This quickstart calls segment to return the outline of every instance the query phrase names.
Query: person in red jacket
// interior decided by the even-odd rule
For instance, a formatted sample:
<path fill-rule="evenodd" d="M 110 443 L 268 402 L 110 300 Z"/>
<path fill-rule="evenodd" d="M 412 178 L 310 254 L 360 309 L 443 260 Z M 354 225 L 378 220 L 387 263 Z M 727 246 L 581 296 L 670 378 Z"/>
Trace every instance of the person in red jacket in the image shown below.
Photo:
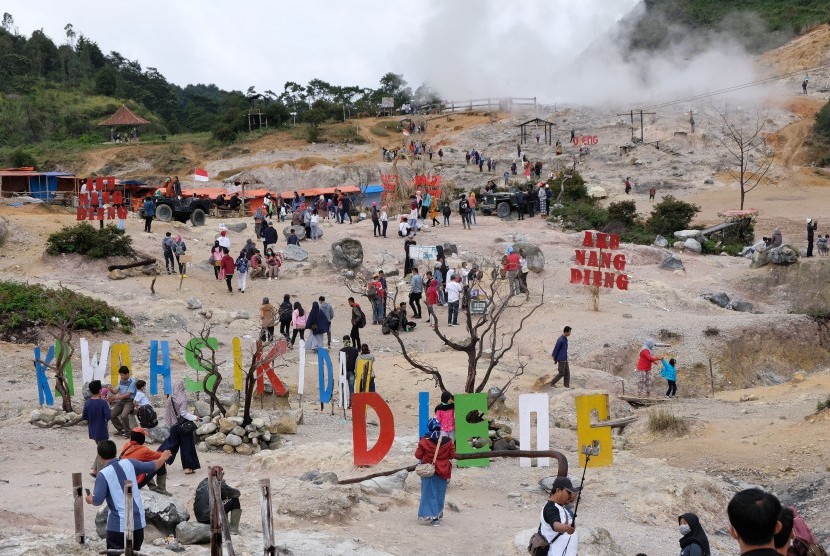
<path fill-rule="evenodd" d="M 638 395 L 643 396 L 650 397 L 651 377 L 651 369 L 653 365 L 661 361 L 661 357 L 655 355 L 653 352 L 655 345 L 655 341 L 649 338 L 645 342 L 641 349 L 636 369 L 638 374 Z"/>
<path fill-rule="evenodd" d="M 223 255 L 219 265 L 224 275 L 229 293 L 233 294 L 232 281 L 236 267 L 234 258 L 229 255 L 229 249 L 223 246 Z"/>
<path fill-rule="evenodd" d="M 147 434 L 146 430 L 140 427 L 134 427 L 130 434 L 130 440 L 123 446 L 119 455 L 119 459 L 123 460 L 128 459 L 132 459 L 144 462 L 152 462 L 156 460 L 161 456 L 161 452 L 158 452 L 144 445 Z M 145 475 L 141 474 L 137 475 L 138 485 L 138 489 L 147 485 L 150 490 L 170 496 L 170 494 L 166 489 L 166 482 L 167 476 L 166 465 L 162 465 L 155 473 Z M 154 476 L 157 484 L 152 483 Z"/>
<path fill-rule="evenodd" d="M 503 267 L 509 281 L 511 294 L 516 295 L 520 292 L 521 288 L 518 280 L 519 272 L 521 267 L 519 255 L 514 251 L 513 247 L 508 247 L 506 256 L 504 260 Z"/>
<path fill-rule="evenodd" d="M 432 272 L 427 272 L 426 277 L 427 288 L 426 291 L 426 300 L 428 316 L 427 321 L 433 329 L 437 324 L 437 318 L 434 311 L 434 306 L 438 304 L 439 300 L 439 284 L 438 280 L 433 278 Z"/>
<path fill-rule="evenodd" d="M 418 514 L 418 518 L 433 526 L 439 526 L 442 518 L 447 485 L 451 477 L 452 464 L 450 460 L 456 457 L 454 443 L 447 437 L 441 437 L 441 425 L 437 419 L 433 418 L 428 421 L 428 432 L 420 440 L 414 456 L 423 463 L 434 463 L 435 471 L 431 477 L 421 477 L 421 496 Z"/>

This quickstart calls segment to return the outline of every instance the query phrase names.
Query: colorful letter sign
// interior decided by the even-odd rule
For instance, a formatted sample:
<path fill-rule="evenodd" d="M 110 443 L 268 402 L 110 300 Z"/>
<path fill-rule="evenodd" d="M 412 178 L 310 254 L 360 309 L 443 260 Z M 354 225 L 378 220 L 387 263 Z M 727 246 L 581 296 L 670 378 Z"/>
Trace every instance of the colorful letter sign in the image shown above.
<path fill-rule="evenodd" d="M 392 447 L 394 440 L 394 418 L 391 410 L 384 400 L 375 392 L 352 394 L 354 463 L 357 466 L 371 466 L 380 463 Z M 379 436 L 377 441 L 371 449 L 368 448 L 366 410 L 370 405 L 379 418 Z"/>
<path fill-rule="evenodd" d="M 594 233 L 586 230 L 583 242 L 584 249 L 576 249 L 575 254 L 575 267 L 571 267 L 571 284 L 581 284 L 589 286 L 609 288 L 616 288 L 623 291 L 628 289 L 629 278 L 625 273 L 626 259 L 624 254 L 612 252 L 619 249 L 620 236 L 612 234 Z"/>
<path fill-rule="evenodd" d="M 334 382 L 332 362 L 329 353 L 327 349 L 319 347 L 317 352 L 318 358 L 318 382 L 320 402 L 322 404 L 331 402 L 333 396 Z"/>
<path fill-rule="evenodd" d="M 37 382 L 39 402 L 40 405 L 54 405 L 54 400 L 49 385 L 48 379 L 46 375 L 47 364 L 51 363 L 55 354 L 54 346 L 49 346 L 44 363 L 40 363 L 41 359 L 41 348 L 37 345 L 34 349 L 34 354 Z"/>
<path fill-rule="evenodd" d="M 456 452 L 460 454 L 466 454 L 489 451 L 489 433 L 488 420 L 483 416 L 487 411 L 487 395 L 483 393 L 474 393 L 470 394 L 460 394 L 454 397 L 456 428 Z M 459 460 L 458 467 L 484 467 L 489 466 L 489 458 L 478 458 L 469 460 Z M 474 448 L 471 443 L 475 439 L 482 439 L 486 442 L 481 448 Z"/>
<path fill-rule="evenodd" d="M 520 450 L 536 450 L 541 451 L 550 449 L 549 423 L 549 395 L 542 393 L 524 394 L 519 396 L 519 428 Z M 531 446 L 531 413 L 536 414 L 536 447 Z M 549 467 L 551 458 L 538 458 L 536 463 L 538 467 Z M 519 458 L 520 467 L 532 467 L 532 458 Z"/>
<path fill-rule="evenodd" d="M 592 445 L 594 441 L 599 441 L 599 454 L 592 457 L 588 463 L 589 467 L 602 467 L 611 465 L 613 460 L 612 449 L 612 435 L 610 427 L 591 427 L 591 413 L 596 411 L 598 421 L 609 420 L 608 394 L 596 394 L 594 395 L 584 395 L 576 396 L 575 401 L 577 421 L 577 437 L 579 450 L 579 465 L 584 467 L 586 456 L 582 451 L 582 447 Z"/>
<path fill-rule="evenodd" d="M 158 395 L 158 390 L 157 381 L 160 376 L 163 380 L 163 393 L 168 395 L 172 394 L 171 363 L 169 347 L 169 342 L 154 340 L 150 342 L 149 379 L 150 395 Z M 159 352 L 161 352 L 161 360 L 159 363 Z"/>

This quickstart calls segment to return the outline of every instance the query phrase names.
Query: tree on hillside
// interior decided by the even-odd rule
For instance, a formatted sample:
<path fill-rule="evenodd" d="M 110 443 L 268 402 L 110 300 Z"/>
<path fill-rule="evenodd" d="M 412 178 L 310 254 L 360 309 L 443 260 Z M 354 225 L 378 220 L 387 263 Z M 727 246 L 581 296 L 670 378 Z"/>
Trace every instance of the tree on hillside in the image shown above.
<path fill-rule="evenodd" d="M 757 187 L 767 174 L 772 164 L 774 154 L 766 140 L 765 132 L 768 114 L 756 108 L 751 115 L 741 116 L 730 115 L 725 110 L 718 113 L 721 122 L 720 133 L 717 139 L 723 150 L 721 156 L 729 165 L 729 175 L 739 184 L 740 192 L 740 210 L 744 209 L 746 195 Z"/>
<path fill-rule="evenodd" d="M 402 74 L 396 74 L 392 72 L 388 72 L 380 78 L 380 87 L 375 92 L 375 102 L 379 104 L 382 97 L 391 96 L 395 98 L 395 105 L 398 107 L 403 104 L 410 103 L 412 99 L 412 91 L 405 80 Z"/>

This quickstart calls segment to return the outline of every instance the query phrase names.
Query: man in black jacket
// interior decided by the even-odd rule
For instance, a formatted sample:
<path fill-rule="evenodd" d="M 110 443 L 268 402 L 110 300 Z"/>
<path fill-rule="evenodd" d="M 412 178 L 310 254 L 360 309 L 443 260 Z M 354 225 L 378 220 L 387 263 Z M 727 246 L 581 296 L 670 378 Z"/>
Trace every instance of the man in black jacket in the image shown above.
<path fill-rule="evenodd" d="M 813 257 L 814 233 L 817 228 L 817 223 L 814 219 L 808 218 L 807 221 L 807 241 L 808 243 L 806 257 Z"/>
<path fill-rule="evenodd" d="M 240 493 L 238 490 L 231 487 L 223 480 L 221 486 L 221 497 L 225 513 L 229 514 L 230 526 L 230 530 L 232 534 L 239 534 L 239 524 L 241 516 L 241 506 L 239 501 Z M 211 519 L 210 510 L 210 499 L 208 485 L 209 480 L 206 478 L 201 481 L 197 487 L 193 507 L 197 522 L 209 524 Z"/>
<path fill-rule="evenodd" d="M 273 223 L 270 221 L 264 224 L 264 228 L 261 232 L 263 240 L 264 247 L 263 248 L 263 253 L 267 254 L 270 245 L 276 253 L 276 246 L 278 239 L 278 235 L 277 230 L 273 227 Z"/>

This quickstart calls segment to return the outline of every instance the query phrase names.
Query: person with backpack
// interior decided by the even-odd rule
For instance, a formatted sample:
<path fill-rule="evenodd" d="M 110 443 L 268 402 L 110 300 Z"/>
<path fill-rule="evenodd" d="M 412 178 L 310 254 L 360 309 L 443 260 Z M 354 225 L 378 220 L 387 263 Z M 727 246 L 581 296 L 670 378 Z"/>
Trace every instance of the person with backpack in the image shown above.
<path fill-rule="evenodd" d="M 264 342 L 272 342 L 274 339 L 274 329 L 277 316 L 277 309 L 271 304 L 268 297 L 263 297 L 261 306 L 260 307 L 260 321 L 261 327 L 260 340 Z"/>
<path fill-rule="evenodd" d="M 316 351 L 319 348 L 325 346 L 325 335 L 330 333 L 330 322 L 328 318 L 322 311 L 318 302 L 313 302 L 306 321 L 306 327 L 311 331 L 310 344 L 312 351 Z"/>
<path fill-rule="evenodd" d="M 144 227 L 144 231 L 148 233 L 152 233 L 151 230 L 152 222 L 155 216 L 156 208 L 155 204 L 152 197 L 148 195 L 145 198 L 142 209 L 145 223 Z"/>
<path fill-rule="evenodd" d="M 542 554 L 548 554 L 557 556 L 574 554 L 578 554 L 578 538 L 574 525 L 574 514 L 565 507 L 572 499 L 572 495 L 580 491 L 582 487 L 574 487 L 569 477 L 557 476 L 552 485 L 549 495 L 549 499 L 541 512 L 538 532 L 548 544 Z M 541 554 L 538 550 L 535 554 Z"/>
<path fill-rule="evenodd" d="M 262 237 L 262 231 L 263 223 L 265 219 L 265 211 L 264 206 L 260 206 L 255 212 L 254 217 L 255 226 L 254 226 L 256 238 L 259 239 Z"/>
<path fill-rule="evenodd" d="M 781 531 L 774 535 L 774 545 L 779 554 L 790 556 L 827 556 L 827 552 L 801 515 L 794 506 L 783 507 L 778 520 L 782 526 Z"/>
<path fill-rule="evenodd" d="M 306 324 L 307 316 L 304 309 L 299 301 L 298 301 L 293 304 L 292 318 L 291 322 L 293 327 L 293 331 L 290 343 L 290 347 L 293 348 L 298 334 L 303 341 Z"/>
<path fill-rule="evenodd" d="M 283 301 L 280 305 L 278 311 L 278 316 L 280 324 L 280 334 L 287 340 L 289 340 L 293 308 L 291 303 L 289 294 L 285 294 Z"/>
<path fill-rule="evenodd" d="M 246 255 L 246 251 L 243 250 L 235 261 L 235 267 L 239 282 L 239 292 L 244 293 L 247 286 L 247 282 L 249 265 L 249 261 Z"/>
<path fill-rule="evenodd" d="M 162 241 L 162 246 L 167 274 L 171 274 L 175 270 L 174 255 L 174 248 L 175 242 L 171 236 L 171 232 L 166 232 L 165 236 Z"/>
<path fill-rule="evenodd" d="M 186 277 L 186 263 L 182 262 L 181 259 L 186 253 L 187 247 L 181 236 L 176 236 L 174 239 L 174 253 L 177 265 L 178 263 L 179 272 L 182 277 Z"/>
<path fill-rule="evenodd" d="M 679 541 L 681 549 L 680 556 L 710 556 L 710 550 L 708 538 L 700 523 L 698 516 L 693 513 L 685 513 L 678 517 L 679 530 L 681 537 Z"/>
<path fill-rule="evenodd" d="M 99 506 L 106 502 L 109 510 L 106 526 L 106 549 L 124 550 L 125 537 L 124 530 L 126 519 L 125 511 L 133 511 L 133 548 L 139 551 L 143 543 L 146 520 L 140 491 L 134 490 L 132 508 L 126 510 L 123 488 L 123 483 L 129 480 L 134 484 L 138 483 L 137 475 L 144 473 L 151 473 L 160 468 L 171 455 L 169 451 L 162 450 L 158 458 L 153 462 L 142 462 L 135 460 L 118 460 L 116 444 L 110 440 L 104 440 L 97 445 L 97 452 L 102 462 L 101 472 L 97 475 L 92 493 L 85 496 L 85 503 L 95 506 Z"/>
<path fill-rule="evenodd" d="M 462 224 L 464 229 L 471 229 L 472 225 L 470 219 L 469 206 L 469 202 L 464 194 L 461 194 L 461 199 L 460 199 L 458 212 L 462 219 Z"/>
<path fill-rule="evenodd" d="M 366 323 L 366 317 L 360 306 L 353 297 L 348 297 L 348 303 L 351 308 L 351 328 L 350 335 L 353 345 L 357 346 L 361 346 L 359 329 L 365 327 Z"/>

